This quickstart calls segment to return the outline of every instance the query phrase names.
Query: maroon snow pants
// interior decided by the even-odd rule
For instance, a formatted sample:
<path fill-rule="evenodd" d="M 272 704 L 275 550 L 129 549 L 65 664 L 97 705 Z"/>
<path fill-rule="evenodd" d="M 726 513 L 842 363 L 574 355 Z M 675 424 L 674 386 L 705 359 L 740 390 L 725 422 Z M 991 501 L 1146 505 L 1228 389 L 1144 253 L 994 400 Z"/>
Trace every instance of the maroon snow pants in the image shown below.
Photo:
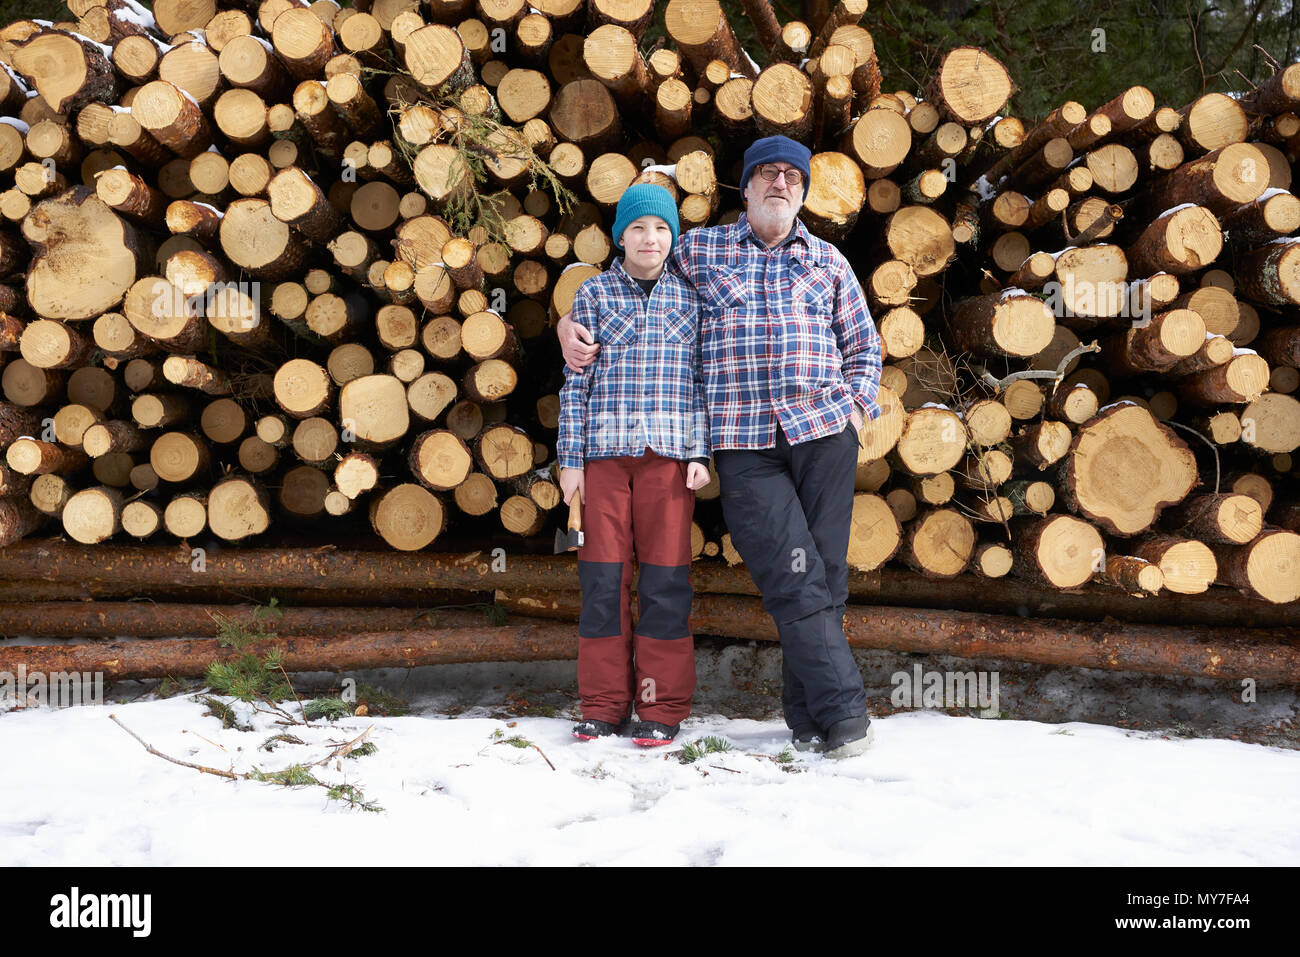
<path fill-rule="evenodd" d="M 578 680 L 584 718 L 620 724 L 634 707 L 640 720 L 676 725 L 688 716 L 696 680 L 693 641 L 688 619 L 694 593 L 690 580 L 690 531 L 695 493 L 686 486 L 687 462 L 662 457 L 648 448 L 643 454 L 585 461 L 584 544 L 577 553 L 582 602 L 579 629 Z M 639 569 L 637 588 L 639 611 L 637 626 L 633 629 L 630 594 L 634 552 Z"/>

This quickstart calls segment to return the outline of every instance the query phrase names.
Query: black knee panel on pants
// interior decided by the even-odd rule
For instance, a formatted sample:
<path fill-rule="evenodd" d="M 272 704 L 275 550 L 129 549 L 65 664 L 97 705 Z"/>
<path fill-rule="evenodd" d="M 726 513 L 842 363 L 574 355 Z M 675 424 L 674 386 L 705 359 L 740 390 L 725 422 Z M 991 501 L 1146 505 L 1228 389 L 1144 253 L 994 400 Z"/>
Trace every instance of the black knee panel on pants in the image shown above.
<path fill-rule="evenodd" d="M 579 560 L 577 564 L 582 596 L 582 604 L 578 629 L 579 637 L 599 638 L 620 635 L 622 631 L 622 579 L 624 568 L 624 562 L 596 562 Z"/>
<path fill-rule="evenodd" d="M 689 565 L 671 566 L 641 564 L 637 588 L 640 616 L 635 630 L 638 635 L 658 639 L 673 639 L 685 637 L 690 634 L 689 616 L 693 595 L 693 588 L 689 581 Z"/>

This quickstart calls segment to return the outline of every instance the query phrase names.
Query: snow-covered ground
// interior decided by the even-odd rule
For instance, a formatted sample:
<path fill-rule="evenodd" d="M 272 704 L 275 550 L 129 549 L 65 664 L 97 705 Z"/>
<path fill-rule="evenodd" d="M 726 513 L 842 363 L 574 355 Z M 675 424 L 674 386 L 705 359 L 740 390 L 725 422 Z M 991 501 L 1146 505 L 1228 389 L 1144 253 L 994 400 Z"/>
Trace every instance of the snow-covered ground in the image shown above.
<path fill-rule="evenodd" d="M 1300 751 L 1223 740 L 1175 739 L 1095 724 L 983 719 L 916 710 L 877 719 L 874 749 L 846 762 L 801 755 L 782 763 L 789 734 L 779 721 L 693 716 L 672 748 L 642 751 L 626 740 L 577 742 L 569 718 L 521 717 L 512 722 L 471 709 L 454 717 L 429 712 L 401 717 L 354 717 L 283 728 L 268 713 L 252 715 L 253 731 L 224 730 L 203 704 L 185 696 L 60 710 L 29 709 L 0 714 L 0 742 L 7 778 L 0 807 L 0 859 L 11 865 L 305 864 L 310 865 L 487 864 L 947 864 L 1296 865 L 1300 858 Z M 321 782 L 353 784 L 384 811 L 372 814 L 328 798 L 325 789 L 223 779 L 157 758 L 109 719 L 110 713 L 160 752 L 184 761 L 237 772 L 314 763 L 368 729 L 376 753 L 330 760 L 312 771 Z M 679 745 L 709 734 L 727 739 L 735 749 L 682 764 Z M 263 741 L 283 731 L 304 741 L 260 751 Z"/>

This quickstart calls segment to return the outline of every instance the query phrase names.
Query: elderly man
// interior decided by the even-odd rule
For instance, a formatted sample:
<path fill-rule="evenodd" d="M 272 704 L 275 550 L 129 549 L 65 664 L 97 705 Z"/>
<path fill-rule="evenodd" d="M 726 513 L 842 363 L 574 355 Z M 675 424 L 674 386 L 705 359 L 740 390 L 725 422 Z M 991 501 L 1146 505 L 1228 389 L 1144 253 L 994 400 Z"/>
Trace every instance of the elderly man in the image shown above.
<path fill-rule="evenodd" d="M 735 224 L 689 230 L 681 239 L 671 264 L 695 285 L 703 300 L 700 341 L 712 450 L 720 481 L 723 512 L 733 543 L 761 592 L 764 607 L 777 624 L 783 655 L 783 709 L 796 748 L 844 758 L 865 751 L 872 739 L 863 683 L 842 628 L 847 596 L 847 555 L 860 427 L 881 413 L 876 401 L 881 369 L 880 340 L 853 270 L 835 247 L 811 235 L 797 217 L 809 188 L 811 155 L 806 147 L 782 135 L 757 140 L 745 153 L 742 181 L 745 211 Z M 557 328 L 567 364 L 577 369 L 587 365 L 598 351 L 587 330 L 564 317 Z"/>

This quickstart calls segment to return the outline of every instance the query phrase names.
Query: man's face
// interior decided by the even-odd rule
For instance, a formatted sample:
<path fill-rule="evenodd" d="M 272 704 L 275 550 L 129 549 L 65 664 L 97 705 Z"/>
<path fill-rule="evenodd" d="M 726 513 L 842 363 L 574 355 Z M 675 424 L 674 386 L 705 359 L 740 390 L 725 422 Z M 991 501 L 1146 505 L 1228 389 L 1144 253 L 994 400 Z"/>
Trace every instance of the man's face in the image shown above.
<path fill-rule="evenodd" d="M 761 165 L 755 168 L 745 190 L 747 218 L 753 219 L 755 215 L 774 221 L 793 222 L 803 201 L 804 185 L 802 181 L 796 186 L 786 181 L 785 170 L 798 170 L 789 164 L 780 161 Z M 779 170 L 779 174 L 770 183 L 763 176 L 764 170 Z"/>

